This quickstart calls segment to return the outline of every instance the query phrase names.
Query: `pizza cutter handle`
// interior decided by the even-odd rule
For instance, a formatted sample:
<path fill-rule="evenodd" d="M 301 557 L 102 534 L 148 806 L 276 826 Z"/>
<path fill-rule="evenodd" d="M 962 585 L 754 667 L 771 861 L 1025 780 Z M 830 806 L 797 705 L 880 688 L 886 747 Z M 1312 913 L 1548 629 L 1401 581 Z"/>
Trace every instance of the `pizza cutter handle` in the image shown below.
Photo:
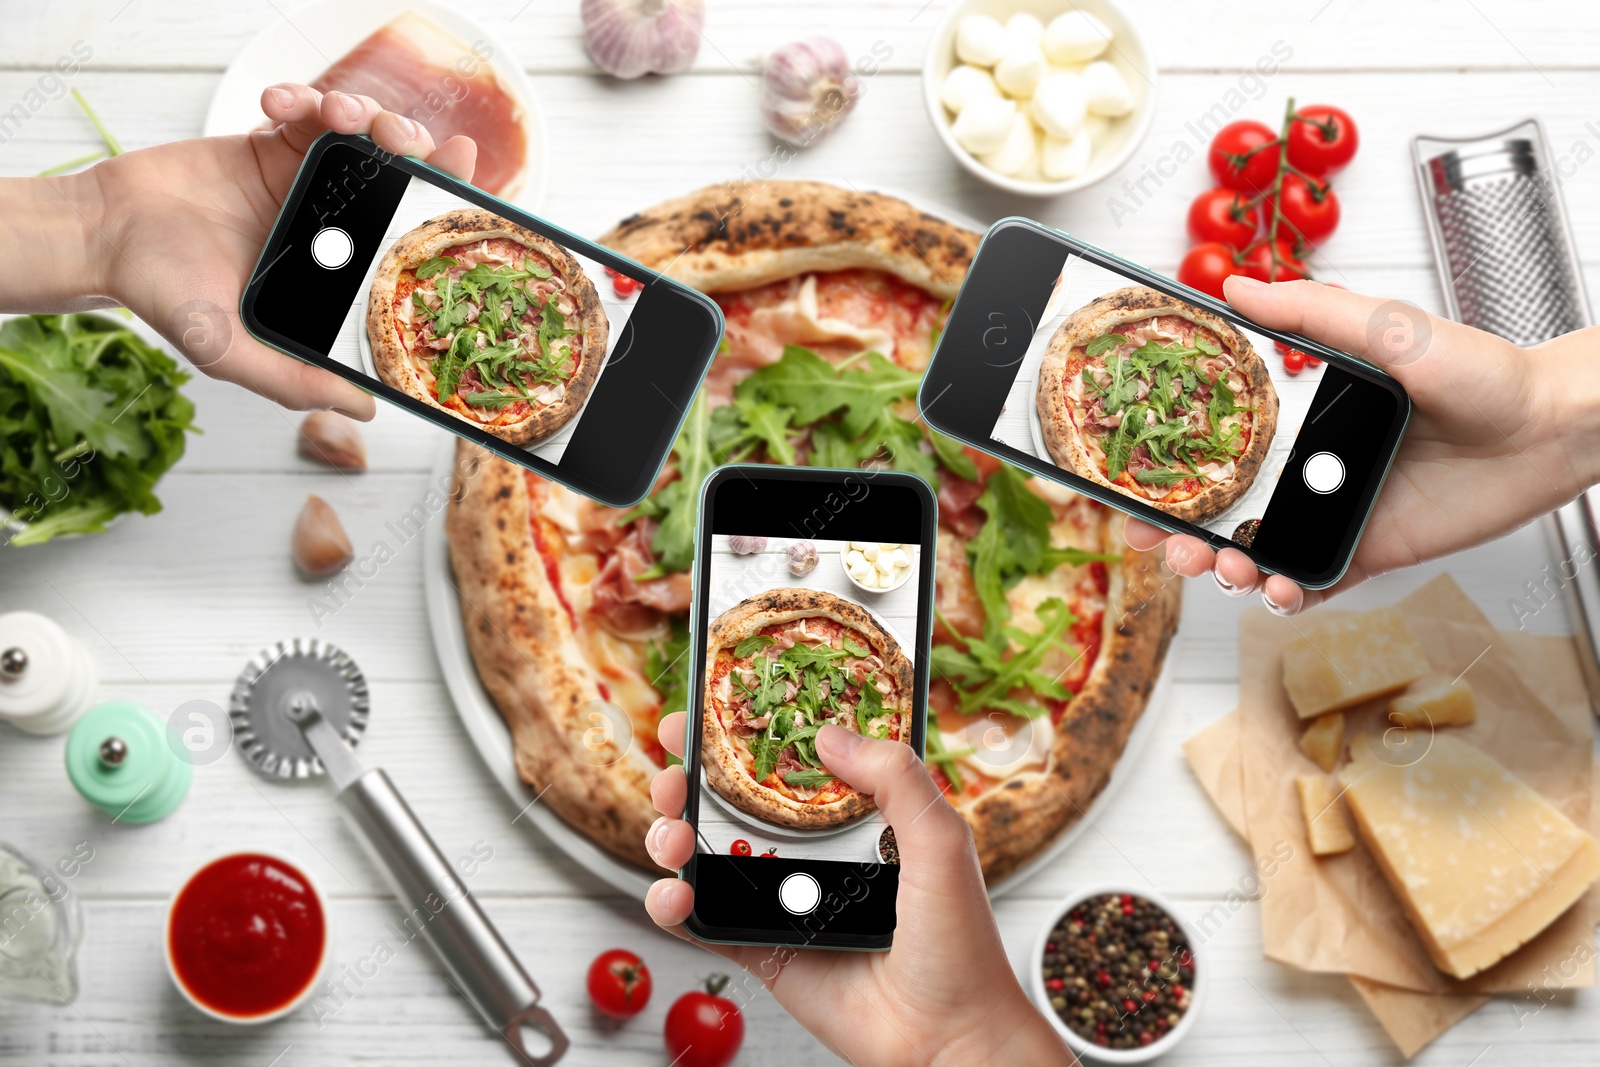
<path fill-rule="evenodd" d="M 422 935 L 444 965 L 452 983 L 505 1039 L 527 1065 L 547 1067 L 559 1060 L 568 1047 L 568 1038 L 545 1009 L 539 1006 L 540 993 L 504 940 L 424 829 L 384 771 L 374 768 L 367 771 L 339 793 L 338 802 L 367 852 L 383 872 L 406 913 L 400 926 L 410 938 Z M 525 1029 L 537 1029 L 550 1041 L 550 1048 L 537 1056 L 526 1048 Z"/>

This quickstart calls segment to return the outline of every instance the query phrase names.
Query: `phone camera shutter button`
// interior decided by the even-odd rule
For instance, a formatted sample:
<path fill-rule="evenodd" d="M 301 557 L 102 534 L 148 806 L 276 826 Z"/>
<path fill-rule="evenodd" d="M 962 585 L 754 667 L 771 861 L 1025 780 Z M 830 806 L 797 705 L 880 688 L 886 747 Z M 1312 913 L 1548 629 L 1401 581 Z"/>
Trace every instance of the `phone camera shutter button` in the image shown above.
<path fill-rule="evenodd" d="M 319 265 L 329 270 L 339 269 L 349 262 L 353 254 L 353 241 L 347 232 L 337 227 L 326 227 L 318 232 L 312 239 L 310 247 L 312 258 Z"/>
<path fill-rule="evenodd" d="M 1321 494 L 1331 494 L 1340 487 L 1345 479 L 1345 466 L 1337 456 L 1329 452 L 1317 452 L 1307 459 L 1302 472 L 1305 483 L 1314 492 Z"/>
<path fill-rule="evenodd" d="M 820 886 L 813 876 L 803 873 L 793 873 L 784 878 L 778 889 L 779 903 L 789 912 L 796 915 L 805 915 L 815 910 L 820 902 Z"/>

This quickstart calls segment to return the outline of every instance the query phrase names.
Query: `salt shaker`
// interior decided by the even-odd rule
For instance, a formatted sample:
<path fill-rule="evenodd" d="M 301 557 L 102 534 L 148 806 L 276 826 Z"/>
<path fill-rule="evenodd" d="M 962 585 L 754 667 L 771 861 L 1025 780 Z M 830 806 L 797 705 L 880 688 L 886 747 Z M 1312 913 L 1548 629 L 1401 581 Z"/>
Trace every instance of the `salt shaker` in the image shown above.
<path fill-rule="evenodd" d="M 0 719 L 33 734 L 56 734 L 67 730 L 92 702 L 99 678 L 87 651 L 50 618 L 31 612 L 20 611 L 0 615 Z"/>

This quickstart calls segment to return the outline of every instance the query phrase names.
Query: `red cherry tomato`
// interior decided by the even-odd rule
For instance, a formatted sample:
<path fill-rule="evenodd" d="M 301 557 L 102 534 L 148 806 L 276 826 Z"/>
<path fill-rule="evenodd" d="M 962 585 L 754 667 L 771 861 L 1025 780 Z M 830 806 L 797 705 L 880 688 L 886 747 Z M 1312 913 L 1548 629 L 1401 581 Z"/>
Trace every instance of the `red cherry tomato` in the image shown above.
<path fill-rule="evenodd" d="M 617 1019 L 626 1019 L 638 1014 L 648 1003 L 652 989 L 652 979 L 648 968 L 637 955 L 626 950 L 612 949 L 597 956 L 591 964 L 587 973 L 587 992 L 596 1009 L 604 1015 Z"/>
<path fill-rule="evenodd" d="M 1264 242 L 1244 256 L 1240 272 L 1261 281 L 1271 282 L 1307 278 L 1310 274 L 1304 262 L 1295 256 L 1293 247 L 1286 240 L 1280 239 L 1272 243 Z M 1272 249 L 1276 246 L 1278 262 L 1275 266 L 1272 261 Z"/>
<path fill-rule="evenodd" d="M 1321 177 L 1341 168 L 1350 162 L 1357 150 L 1359 142 L 1358 131 L 1350 116 L 1342 109 L 1325 105 L 1316 105 L 1299 109 L 1290 124 L 1287 140 L 1287 151 L 1289 162 L 1305 173 Z"/>
<path fill-rule="evenodd" d="M 1286 372 L 1292 376 L 1300 374 L 1305 368 L 1307 364 L 1307 356 L 1302 352 L 1292 349 L 1283 355 L 1283 362 Z"/>
<path fill-rule="evenodd" d="M 777 851 L 776 847 L 770 847 L 767 851 L 761 854 L 759 858 L 777 858 Z"/>
<path fill-rule="evenodd" d="M 1189 235 L 1196 243 L 1217 242 L 1237 250 L 1245 247 L 1255 238 L 1259 222 L 1258 206 L 1250 204 L 1248 196 L 1236 190 L 1220 187 L 1202 192 L 1190 206 L 1187 222 Z"/>
<path fill-rule="evenodd" d="M 614 272 L 612 277 L 614 291 L 619 298 L 625 298 L 643 288 L 643 283 L 629 276 Z"/>
<path fill-rule="evenodd" d="M 1225 299 L 1223 292 L 1223 283 L 1227 276 L 1241 272 L 1234 258 L 1234 250 L 1227 245 L 1216 242 L 1208 242 L 1192 247 L 1180 264 L 1177 276 L 1179 282 L 1220 299 Z"/>
<path fill-rule="evenodd" d="M 1275 133 L 1264 124 L 1251 120 L 1240 120 L 1223 127 L 1212 140 L 1208 154 L 1210 170 L 1220 185 L 1247 193 L 1257 193 L 1271 186 L 1276 176 L 1279 159 Z"/>
<path fill-rule="evenodd" d="M 1291 353 L 1303 359 L 1305 366 L 1315 368 L 1322 364 L 1321 360 L 1309 354 L 1293 348 L 1281 341 L 1274 340 L 1274 345 L 1279 354 L 1285 357 L 1287 366 L 1287 358 Z"/>
<path fill-rule="evenodd" d="M 1290 236 L 1309 244 L 1318 244 L 1333 233 L 1340 219 L 1340 204 L 1334 191 L 1325 183 L 1312 184 L 1298 174 L 1284 174 L 1281 199 L 1270 196 L 1265 199 L 1265 216 L 1270 220 L 1275 202 L 1281 203 L 1283 220 L 1291 229 Z M 1283 233 L 1281 223 L 1279 233 Z"/>
<path fill-rule="evenodd" d="M 736 856 L 747 857 L 752 854 L 752 848 L 748 841 L 741 839 L 737 839 L 731 844 L 730 854 Z"/>
<path fill-rule="evenodd" d="M 719 975 L 708 979 L 705 992 L 697 990 L 685 993 L 672 1004 L 666 1017 L 664 1033 L 667 1058 L 676 1067 L 724 1067 L 734 1059 L 740 1047 L 744 1033 L 744 1021 L 737 1005 L 719 995 L 729 979 Z"/>

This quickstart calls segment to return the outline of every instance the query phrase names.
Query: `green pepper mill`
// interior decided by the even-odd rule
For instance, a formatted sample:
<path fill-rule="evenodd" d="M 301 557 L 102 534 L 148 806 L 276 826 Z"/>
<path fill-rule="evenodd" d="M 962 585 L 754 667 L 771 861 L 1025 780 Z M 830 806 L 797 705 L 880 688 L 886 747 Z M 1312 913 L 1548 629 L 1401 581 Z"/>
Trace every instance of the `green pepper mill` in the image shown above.
<path fill-rule="evenodd" d="M 66 767 L 72 784 L 85 798 L 111 816 L 113 822 L 144 823 L 156 821 L 171 813 L 185 797 L 192 778 L 192 767 L 168 740 L 169 727 L 150 711 L 130 701 L 110 701 L 89 710 L 74 727 L 65 746 Z"/>

